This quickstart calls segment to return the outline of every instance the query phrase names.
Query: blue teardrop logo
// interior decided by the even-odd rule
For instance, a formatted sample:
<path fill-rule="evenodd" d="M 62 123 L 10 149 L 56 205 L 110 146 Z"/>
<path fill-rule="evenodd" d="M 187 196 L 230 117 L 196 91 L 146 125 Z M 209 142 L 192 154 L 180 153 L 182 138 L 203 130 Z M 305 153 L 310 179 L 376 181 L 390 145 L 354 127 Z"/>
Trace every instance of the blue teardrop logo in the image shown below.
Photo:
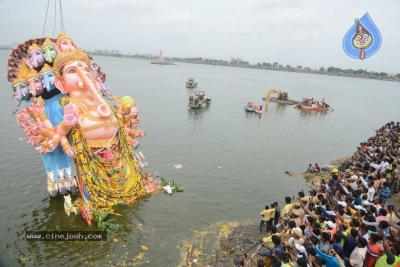
<path fill-rule="evenodd" d="M 346 34 L 343 40 L 343 48 L 346 54 L 350 57 L 363 60 L 374 55 L 378 51 L 380 47 L 382 42 L 382 38 L 380 33 L 374 22 L 372 20 L 367 12 L 361 19 L 356 19 L 354 24 L 349 30 Z"/>

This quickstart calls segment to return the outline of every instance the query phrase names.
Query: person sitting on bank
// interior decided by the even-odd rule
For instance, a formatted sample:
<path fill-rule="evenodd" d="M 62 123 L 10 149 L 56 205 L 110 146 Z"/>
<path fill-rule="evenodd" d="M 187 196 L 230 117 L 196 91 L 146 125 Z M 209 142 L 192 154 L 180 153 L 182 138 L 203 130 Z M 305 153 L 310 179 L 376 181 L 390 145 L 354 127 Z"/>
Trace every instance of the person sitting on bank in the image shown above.
<path fill-rule="evenodd" d="M 321 169 L 317 163 L 315 163 L 314 171 L 315 173 L 319 173 L 321 170 Z"/>
<path fill-rule="evenodd" d="M 314 168 L 311 163 L 310 165 L 309 163 L 309 166 L 306 172 L 307 173 L 314 173 Z"/>

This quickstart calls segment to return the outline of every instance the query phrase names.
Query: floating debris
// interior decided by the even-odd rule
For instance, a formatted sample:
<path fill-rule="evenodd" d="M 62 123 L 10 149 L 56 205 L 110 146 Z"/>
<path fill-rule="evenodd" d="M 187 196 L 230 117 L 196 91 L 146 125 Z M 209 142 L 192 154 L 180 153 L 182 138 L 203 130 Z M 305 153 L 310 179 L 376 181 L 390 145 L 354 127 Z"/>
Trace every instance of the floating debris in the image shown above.
<path fill-rule="evenodd" d="M 240 262 L 235 262 L 236 257 L 239 252 L 246 251 L 254 251 L 254 248 L 259 245 L 260 234 L 259 231 L 259 227 L 249 220 L 245 222 L 218 222 L 208 226 L 208 227 L 193 231 L 193 235 L 191 240 L 181 240 L 179 247 L 181 258 L 179 266 L 190 266 L 194 263 L 198 266 L 213 266 L 217 267 L 228 266 L 236 266 Z M 251 234 L 252 238 L 247 237 L 250 232 L 255 232 Z M 249 227 L 251 231 L 248 230 Z"/>

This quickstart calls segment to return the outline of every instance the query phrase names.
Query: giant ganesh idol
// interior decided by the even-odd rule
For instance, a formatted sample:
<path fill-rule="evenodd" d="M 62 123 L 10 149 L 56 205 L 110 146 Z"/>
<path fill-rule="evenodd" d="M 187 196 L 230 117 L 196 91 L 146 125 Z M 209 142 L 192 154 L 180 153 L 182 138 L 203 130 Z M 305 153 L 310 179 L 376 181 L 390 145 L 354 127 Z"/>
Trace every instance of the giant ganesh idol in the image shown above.
<path fill-rule="evenodd" d="M 73 168 L 65 168 L 67 175 L 76 174 L 80 193 L 86 202 L 91 202 L 101 206 L 109 206 L 117 204 L 128 204 L 134 202 L 142 195 L 156 190 L 160 186 L 149 186 L 148 174 L 142 174 L 140 158 L 132 150 L 139 145 L 135 138 L 144 136 L 146 132 L 136 129 L 136 125 L 139 121 L 138 109 L 131 97 L 120 98 L 113 96 L 111 91 L 105 89 L 104 81 L 105 76 L 84 51 L 77 46 L 67 35 L 61 33 L 54 45 L 58 53 L 53 50 L 50 56 L 45 53 L 47 65 L 29 64 L 31 71 L 24 71 L 31 95 L 35 97 L 34 101 L 27 101 L 28 106 L 17 113 L 17 119 L 29 137 L 30 144 L 35 146 L 40 153 L 50 155 L 58 148 L 72 159 Z M 24 65 L 32 51 L 37 51 L 40 46 L 44 48 L 52 45 L 52 40 L 45 38 L 40 39 L 32 39 L 17 47 L 9 58 L 8 80 L 13 82 L 19 74 L 20 66 Z M 56 111 L 59 115 L 56 120 L 46 118 Z M 49 175 L 50 185 L 54 182 L 53 176 L 56 175 L 53 170 Z M 58 164 L 57 159 L 52 165 L 57 165 L 47 169 L 57 169 Z M 59 177 L 63 181 L 63 173 L 58 172 Z M 54 196 L 53 191 L 50 195 Z"/>

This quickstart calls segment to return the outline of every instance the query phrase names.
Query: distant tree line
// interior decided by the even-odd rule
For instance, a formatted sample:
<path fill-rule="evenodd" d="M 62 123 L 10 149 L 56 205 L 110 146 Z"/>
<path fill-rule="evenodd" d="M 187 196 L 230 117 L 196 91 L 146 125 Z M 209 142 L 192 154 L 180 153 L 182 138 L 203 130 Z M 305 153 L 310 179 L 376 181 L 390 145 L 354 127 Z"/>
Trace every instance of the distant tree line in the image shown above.
<path fill-rule="evenodd" d="M 388 76 L 388 73 L 384 72 L 373 72 L 375 71 L 368 72 L 367 70 L 361 69 L 356 70 L 350 69 L 344 69 L 338 68 L 331 66 L 332 67 L 328 67 L 326 71 L 328 72 L 342 74 L 340 73 L 348 74 L 361 75 L 370 76 L 374 76 L 383 78 Z M 395 76 L 398 78 L 400 78 L 400 73 L 396 74 Z M 320 71 L 325 71 L 324 67 L 320 68 Z"/>
<path fill-rule="evenodd" d="M 289 65 L 284 66 L 276 62 L 270 63 L 264 62 L 260 62 L 254 65 L 237 57 L 232 57 L 230 61 L 213 59 L 201 57 L 189 57 L 185 58 L 175 57 L 170 58 L 166 57 L 165 58 L 173 61 L 205 64 L 224 65 L 263 68 L 272 68 L 290 71 L 296 71 L 319 72 L 330 73 L 336 75 L 353 76 L 361 76 L 368 77 L 374 79 L 391 79 L 388 73 L 384 72 L 376 72 L 372 71 L 368 72 L 367 69 L 359 69 L 355 70 L 351 69 L 344 69 L 331 66 L 326 69 L 323 67 L 313 70 L 309 67 L 304 67 L 298 64 L 296 67 Z M 149 59 L 150 58 L 157 58 L 157 55 L 153 55 L 145 54 L 147 55 L 139 54 L 141 55 L 135 54 L 137 55 L 128 55 L 128 57 L 141 58 Z M 397 77 L 396 78 L 400 79 L 400 72 L 393 76 Z M 112 56 L 125 56 L 117 53 L 117 55 L 110 54 Z M 118 49 L 114 51 L 119 52 Z"/>

